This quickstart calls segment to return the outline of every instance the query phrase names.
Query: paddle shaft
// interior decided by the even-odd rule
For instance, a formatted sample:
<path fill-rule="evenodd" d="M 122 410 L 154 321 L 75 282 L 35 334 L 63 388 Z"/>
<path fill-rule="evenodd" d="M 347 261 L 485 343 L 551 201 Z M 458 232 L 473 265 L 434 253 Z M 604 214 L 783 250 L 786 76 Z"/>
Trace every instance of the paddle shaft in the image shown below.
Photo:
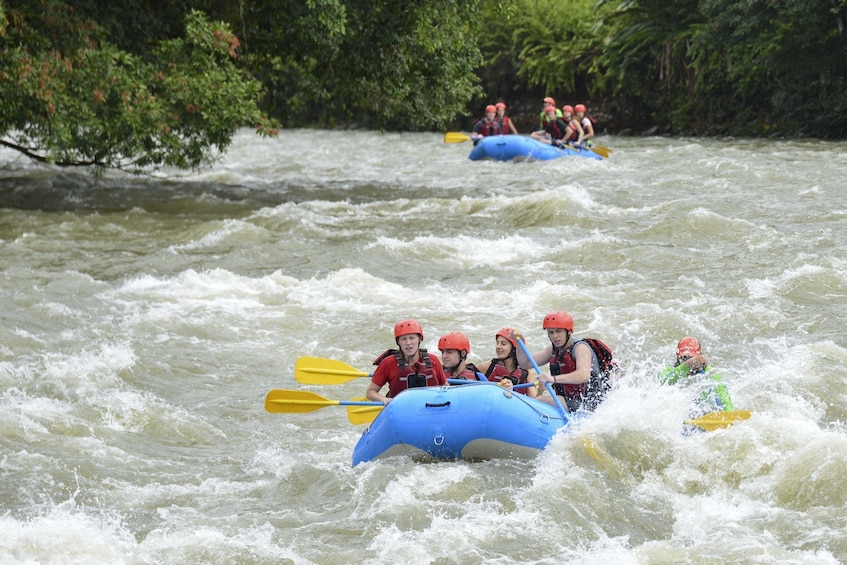
<path fill-rule="evenodd" d="M 534 369 L 539 376 L 541 372 L 540 368 L 521 337 L 517 337 L 516 340 L 519 345 L 525 354 L 529 359 Z M 564 417 L 568 413 L 561 403 L 550 383 L 545 383 L 545 387 L 555 403 L 555 405 Z"/>

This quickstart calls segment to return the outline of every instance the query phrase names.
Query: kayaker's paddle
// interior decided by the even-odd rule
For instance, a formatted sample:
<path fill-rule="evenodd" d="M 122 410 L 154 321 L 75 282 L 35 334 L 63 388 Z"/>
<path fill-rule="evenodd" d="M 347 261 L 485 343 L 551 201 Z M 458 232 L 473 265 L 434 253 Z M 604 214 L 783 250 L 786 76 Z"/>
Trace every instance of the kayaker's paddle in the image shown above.
<path fill-rule="evenodd" d="M 358 370 L 340 361 L 328 359 L 304 356 L 297 359 L 295 366 L 295 379 L 302 384 L 314 384 L 327 385 L 342 384 L 356 378 L 373 376 L 372 374 Z"/>
<path fill-rule="evenodd" d="M 561 403 L 553 388 L 549 383 L 545 383 L 545 387 L 555 403 L 555 405 L 563 416 L 567 417 L 567 411 Z M 541 371 L 537 363 L 528 349 L 521 337 L 516 337 L 517 342 L 531 362 L 534 369 L 539 376 Z"/>
<path fill-rule="evenodd" d="M 444 136 L 444 143 L 459 143 L 471 141 L 470 137 L 464 134 L 457 132 L 447 132 Z"/>
<path fill-rule="evenodd" d="M 706 431 L 712 431 L 719 429 L 726 428 L 741 420 L 749 419 L 752 415 L 750 411 L 743 410 L 741 411 L 721 411 L 713 412 L 697 418 L 686 420 L 684 424 L 696 426 Z"/>
<path fill-rule="evenodd" d="M 349 406 L 372 406 L 383 407 L 383 402 L 363 401 L 341 401 L 328 399 L 318 394 L 307 391 L 285 390 L 278 389 L 269 391 L 266 397 L 265 408 L 268 412 L 277 413 L 306 413 L 318 410 L 328 406 L 340 405 Z"/>

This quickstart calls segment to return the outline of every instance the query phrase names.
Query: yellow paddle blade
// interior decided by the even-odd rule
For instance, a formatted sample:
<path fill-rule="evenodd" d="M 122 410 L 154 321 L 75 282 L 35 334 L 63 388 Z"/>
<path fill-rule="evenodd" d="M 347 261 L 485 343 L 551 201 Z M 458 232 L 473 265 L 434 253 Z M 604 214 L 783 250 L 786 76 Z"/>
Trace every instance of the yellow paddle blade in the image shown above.
<path fill-rule="evenodd" d="M 446 132 L 444 138 L 444 143 L 460 143 L 470 141 L 471 139 L 470 137 L 464 134 L 457 132 Z"/>
<path fill-rule="evenodd" d="M 368 373 L 358 370 L 340 361 L 322 358 L 304 356 L 297 359 L 295 366 L 295 379 L 302 384 L 312 384 L 327 385 L 342 384 L 356 378 L 372 376 Z"/>
<path fill-rule="evenodd" d="M 265 407 L 266 411 L 274 413 L 305 413 L 314 411 L 332 405 L 338 405 L 339 401 L 335 400 L 331 400 L 314 393 L 308 391 L 286 390 L 270 390 L 266 396 Z"/>
<path fill-rule="evenodd" d="M 714 431 L 714 430 L 728 427 L 732 425 L 737 421 L 749 419 L 752 415 L 750 411 L 719 411 L 707 414 L 698 418 L 688 420 L 684 421 L 686 425 L 694 425 L 706 431 Z"/>
<path fill-rule="evenodd" d="M 592 151 L 597 154 L 604 158 L 608 158 L 609 157 L 609 153 L 607 149 L 607 148 L 600 146 L 592 146 L 594 147 L 590 147 L 591 151 Z"/>
<path fill-rule="evenodd" d="M 605 146 L 598 146 L 600 145 L 592 147 L 592 148 L 596 153 L 598 148 L 602 151 L 606 153 L 606 155 L 610 154 L 612 151 L 611 149 Z"/>
<path fill-rule="evenodd" d="M 347 414 L 349 422 L 355 425 L 372 423 L 382 410 L 382 406 L 348 406 L 347 410 Z M 367 397 L 357 397 L 357 398 L 350 399 L 354 401 L 366 401 Z"/>

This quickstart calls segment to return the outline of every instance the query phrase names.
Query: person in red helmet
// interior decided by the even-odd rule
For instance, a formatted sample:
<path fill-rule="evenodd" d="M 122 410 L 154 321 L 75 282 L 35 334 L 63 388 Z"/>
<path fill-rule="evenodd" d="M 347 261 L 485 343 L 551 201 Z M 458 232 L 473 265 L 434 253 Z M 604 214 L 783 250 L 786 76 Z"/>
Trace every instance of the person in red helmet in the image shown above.
<path fill-rule="evenodd" d="M 552 106 L 556 111 L 556 117 L 561 119 L 562 115 L 561 112 L 556 106 L 556 101 L 551 97 L 544 97 L 542 104 L 542 110 L 540 115 L 539 130 L 543 130 L 547 124 L 551 120 L 547 115 L 547 111 L 548 107 Z"/>
<path fill-rule="evenodd" d="M 471 138 L 475 144 L 481 139 L 488 136 L 500 135 L 503 133 L 501 129 L 500 124 L 496 119 L 496 114 L 497 110 L 495 105 L 488 105 L 485 109 L 485 116 L 474 124 L 473 131 Z"/>
<path fill-rule="evenodd" d="M 438 347 L 441 353 L 441 361 L 445 374 L 448 379 L 482 380 L 478 374 L 480 372 L 475 365 L 467 362 L 467 358 L 470 352 L 470 345 L 468 337 L 463 332 L 450 332 L 439 338 Z"/>
<path fill-rule="evenodd" d="M 429 353 L 421 346 L 424 335 L 420 323 L 412 319 L 398 321 L 394 328 L 394 336 L 398 349 L 388 349 L 373 362 L 376 367 L 365 395 L 369 400 L 382 402 L 386 404 L 394 397 L 409 388 L 446 385 L 447 381 L 441 363 L 436 355 Z M 383 396 L 380 391 L 387 383 L 389 387 L 388 394 Z"/>
<path fill-rule="evenodd" d="M 570 129 L 570 135 L 562 141 L 576 145 L 581 145 L 584 137 L 584 132 L 582 126 L 579 121 L 574 118 L 574 108 L 568 104 L 562 107 L 562 120 L 567 124 Z"/>
<path fill-rule="evenodd" d="M 712 411 L 734 411 L 732 400 L 726 387 L 722 382 L 722 377 L 708 362 L 702 351 L 700 343 L 696 338 L 688 336 L 681 339 L 677 344 L 676 361 L 674 365 L 666 367 L 659 375 L 659 381 L 663 384 L 674 385 L 679 384 L 689 387 L 693 386 L 699 388 L 700 392 L 694 409 L 691 415 L 695 417 Z"/>
<path fill-rule="evenodd" d="M 542 325 L 552 343 L 532 356 L 538 366 L 549 365 L 549 373 L 542 372 L 537 378 L 540 384 L 550 383 L 562 404 L 571 412 L 581 409 L 592 411 L 602 402 L 611 386 L 609 373 L 601 368 L 600 360 L 594 348 L 589 343 L 597 340 L 573 339 L 574 322 L 570 313 L 562 311 L 555 311 L 546 315 Z M 532 363 L 521 348 L 518 352 L 518 361 L 522 367 L 531 367 Z M 539 399 L 555 405 L 556 401 L 548 395 L 540 395 Z M 520 336 L 520 332 L 516 331 L 514 337 Z"/>
<path fill-rule="evenodd" d="M 574 117 L 582 126 L 584 133 L 583 139 L 588 147 L 594 146 L 592 140 L 595 135 L 594 127 L 595 121 L 593 117 L 586 115 L 586 106 L 582 104 L 577 104 L 575 107 Z"/>
<path fill-rule="evenodd" d="M 518 135 L 518 132 L 511 119 L 506 114 L 507 107 L 505 103 L 499 102 L 495 104 L 496 110 L 495 118 L 499 123 L 501 132 L 505 135 L 508 134 Z"/>
<path fill-rule="evenodd" d="M 518 347 L 511 328 L 502 328 L 495 333 L 495 357 L 479 365 L 479 369 L 489 381 L 501 383 L 504 387 L 511 389 L 514 385 L 527 383 L 529 372 L 520 367 L 516 356 Z M 517 390 L 531 397 L 536 397 L 537 389 L 533 386 Z"/>
<path fill-rule="evenodd" d="M 552 106 L 548 106 L 546 110 L 549 119 L 543 129 L 535 131 L 531 133 L 531 138 L 542 142 L 561 147 L 565 140 L 573 135 L 573 130 L 564 122 L 563 118 L 556 117 L 556 108 Z"/>

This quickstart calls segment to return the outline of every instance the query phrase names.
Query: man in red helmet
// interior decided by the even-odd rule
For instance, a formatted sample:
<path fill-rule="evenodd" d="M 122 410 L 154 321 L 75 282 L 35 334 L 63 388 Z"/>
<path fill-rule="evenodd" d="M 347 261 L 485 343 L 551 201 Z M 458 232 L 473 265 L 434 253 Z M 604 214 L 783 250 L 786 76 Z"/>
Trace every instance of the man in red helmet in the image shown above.
<path fill-rule="evenodd" d="M 541 351 L 532 355 L 537 365 L 549 364 L 549 373 L 541 373 L 536 379 L 542 384 L 550 383 L 562 403 L 572 412 L 581 409 L 593 411 L 605 397 L 611 385 L 608 372 L 603 370 L 594 348 L 589 344 L 589 340 L 573 339 L 574 322 L 569 312 L 557 311 L 546 315 L 543 324 L 551 343 Z M 533 365 L 522 348 L 517 351 L 518 360 L 523 368 Z M 539 395 L 539 399 L 554 405 L 556 400 L 547 395 Z M 519 336 L 519 331 L 514 331 L 515 338 Z"/>
<path fill-rule="evenodd" d="M 688 336 L 680 340 L 677 346 L 676 363 L 672 366 L 666 367 L 659 375 L 659 379 L 662 384 L 674 385 L 679 383 L 688 386 L 696 386 L 702 389 L 697 401 L 698 408 L 692 413 L 692 417 L 717 410 L 730 411 L 734 410 L 732 400 L 725 385 L 716 383 L 721 383 L 722 377 L 708 362 L 702 352 L 700 344 L 696 338 Z M 697 377 L 707 375 L 709 379 L 702 379 Z"/>
<path fill-rule="evenodd" d="M 467 358 L 470 352 L 470 345 L 469 340 L 465 334 L 461 332 L 450 332 L 439 338 L 438 347 L 441 353 L 441 360 L 444 371 L 447 378 L 463 379 L 468 380 L 481 380 L 478 375 L 479 371 L 475 365 L 467 362 Z"/>
<path fill-rule="evenodd" d="M 555 110 L 556 115 L 554 116 L 557 118 L 562 118 L 562 113 L 557 107 L 556 102 L 553 98 L 548 96 L 543 99 L 542 108 L 539 118 L 539 130 L 543 130 L 547 124 L 550 119 L 547 115 L 547 109 L 552 106 Z"/>
<path fill-rule="evenodd" d="M 416 320 L 408 319 L 397 322 L 394 328 L 395 342 L 400 349 L 388 349 L 372 363 L 377 366 L 365 395 L 369 400 L 382 402 L 386 405 L 393 397 L 409 388 L 446 385 L 447 381 L 441 364 L 437 356 L 420 347 L 424 336 L 421 325 Z M 388 395 L 384 396 L 379 392 L 385 384 L 389 385 Z"/>
<path fill-rule="evenodd" d="M 485 109 L 485 116 L 474 124 L 473 131 L 471 138 L 476 144 L 482 137 L 500 135 L 504 133 L 501 129 L 500 123 L 496 118 L 496 112 L 497 110 L 495 105 L 488 105 Z"/>

